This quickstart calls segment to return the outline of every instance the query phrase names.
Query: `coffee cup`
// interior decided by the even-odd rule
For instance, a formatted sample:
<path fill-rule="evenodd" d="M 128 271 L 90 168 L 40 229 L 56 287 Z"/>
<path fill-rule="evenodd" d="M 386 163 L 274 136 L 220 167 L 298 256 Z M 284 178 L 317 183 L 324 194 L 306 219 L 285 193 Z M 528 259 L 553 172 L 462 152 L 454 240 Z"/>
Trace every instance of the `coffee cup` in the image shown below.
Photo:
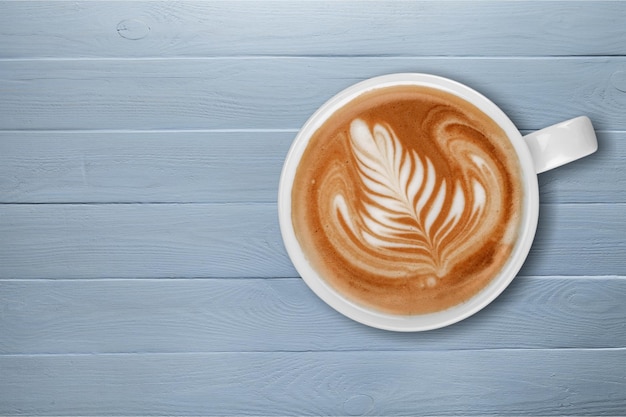
<path fill-rule="evenodd" d="M 597 149 L 597 140 L 589 118 L 581 116 L 523 136 L 503 111 L 483 95 L 456 81 L 429 74 L 403 73 L 370 78 L 343 90 L 320 107 L 301 128 L 286 157 L 280 179 L 278 201 L 279 222 L 285 247 L 296 269 L 311 290 L 335 310 L 356 321 L 373 327 L 396 331 L 423 331 L 451 325 L 476 313 L 500 295 L 519 272 L 531 248 L 540 214 L 537 174 L 591 154 Z"/>

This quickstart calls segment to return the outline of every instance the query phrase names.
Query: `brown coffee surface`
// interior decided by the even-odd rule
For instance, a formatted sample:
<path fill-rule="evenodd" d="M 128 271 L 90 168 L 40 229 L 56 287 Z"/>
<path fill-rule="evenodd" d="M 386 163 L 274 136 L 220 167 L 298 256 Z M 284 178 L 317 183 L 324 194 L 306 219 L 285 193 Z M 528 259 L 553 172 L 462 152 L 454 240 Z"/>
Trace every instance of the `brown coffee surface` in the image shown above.
<path fill-rule="evenodd" d="M 449 93 L 421 86 L 396 86 L 376 89 L 360 96 L 337 111 L 315 132 L 305 150 L 297 170 L 292 191 L 292 221 L 297 238 L 309 263 L 330 286 L 353 302 L 385 313 L 411 315 L 440 311 L 466 301 L 486 286 L 499 272 L 507 261 L 515 242 L 520 224 L 522 199 L 521 172 L 516 153 L 505 133 L 492 119 L 473 105 Z"/>

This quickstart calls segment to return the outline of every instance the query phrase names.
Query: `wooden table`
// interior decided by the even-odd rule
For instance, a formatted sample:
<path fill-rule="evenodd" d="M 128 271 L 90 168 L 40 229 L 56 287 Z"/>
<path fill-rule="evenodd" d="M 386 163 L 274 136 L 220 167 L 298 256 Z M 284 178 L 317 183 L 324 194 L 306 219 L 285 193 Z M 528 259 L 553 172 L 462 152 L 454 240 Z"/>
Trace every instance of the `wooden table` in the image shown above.
<path fill-rule="evenodd" d="M 428 2 L 113 2 L 1 1 L 0 14 L 0 415 L 590 415 L 626 415 L 626 2 Z M 316 108 L 343 88 L 369 77 L 396 72 L 428 72 L 456 79 L 478 89 L 502 107 L 524 133 L 579 115 L 589 115 L 598 131 L 599 151 L 593 156 L 540 176 L 541 212 L 536 242 L 521 273 L 497 301 L 470 319 L 438 331 L 404 334 L 373 329 L 344 318 L 318 299 L 299 278 L 284 250 L 278 227 L 276 201 L 278 179 L 284 157 L 298 129 Z"/>

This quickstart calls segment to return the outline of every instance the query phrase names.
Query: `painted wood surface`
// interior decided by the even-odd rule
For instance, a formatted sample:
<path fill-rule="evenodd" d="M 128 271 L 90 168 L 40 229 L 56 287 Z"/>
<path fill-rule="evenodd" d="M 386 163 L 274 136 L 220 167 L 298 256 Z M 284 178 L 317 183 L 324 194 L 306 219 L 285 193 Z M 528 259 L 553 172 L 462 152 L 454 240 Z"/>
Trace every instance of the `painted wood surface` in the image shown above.
<path fill-rule="evenodd" d="M 0 58 L 61 57 L 174 57 L 268 55 L 354 56 L 365 55 L 387 56 L 546 55 L 622 55 L 626 53 L 623 3 L 612 1 L 571 2 L 547 1 L 519 1 L 508 3 L 493 1 L 472 1 L 368 2 L 366 8 L 357 1 L 328 2 L 308 1 L 287 2 L 281 1 L 230 1 L 226 2 L 172 1 L 168 2 L 132 1 L 47 2 L 20 1 L 3 3 L 0 22 L 6 42 L 0 43 Z"/>
<path fill-rule="evenodd" d="M 53 131 L 39 132 L 32 131 L 0 132 L 0 203 L 190 203 L 277 202 L 277 183 L 285 156 L 297 131 L 251 131 L 247 132 L 185 131 L 170 132 L 158 131 L 130 132 Z M 626 159 L 626 133 L 622 131 L 598 131 L 597 135 L 600 146 L 598 151 L 593 155 L 539 176 L 541 202 L 546 203 L 626 203 L 626 166 L 620 162 Z M 237 158 L 230 157 L 237 152 Z"/>
<path fill-rule="evenodd" d="M 476 415 L 480 414 L 581 415 L 621 414 L 626 406 L 626 392 L 623 388 L 626 368 L 626 349 L 592 350 L 504 350 L 468 350 L 425 352 L 247 352 L 164 354 L 1 356 L 0 361 L 5 377 L 0 382 L 0 389 L 5 395 L 4 410 L 16 414 L 63 415 L 81 412 L 88 415 L 143 414 L 147 408 L 155 415 L 195 415 L 200 410 L 206 415 L 263 415 L 269 410 L 278 415 Z M 35 377 L 38 381 L 38 392 L 34 396 L 29 390 Z"/>
<path fill-rule="evenodd" d="M 0 232 L 5 238 L 0 244 L 0 274 L 7 278 L 103 278 L 170 277 L 202 278 L 211 277 L 293 277 L 297 276 L 284 248 L 279 230 L 276 204 L 245 204 L 64 204 L 0 205 Z M 625 245 L 626 228 L 624 204 L 543 204 L 540 209 L 540 219 L 533 247 L 521 271 L 525 275 L 622 275 L 626 272 Z"/>
<path fill-rule="evenodd" d="M 626 130 L 626 120 L 623 110 L 626 106 L 626 56 L 612 57 L 532 57 L 528 58 L 408 57 L 308 57 L 168 59 L 6 60 L 0 67 L 0 88 L 4 93 L 0 106 L 0 125 L 4 130 L 143 129 L 298 129 L 317 108 L 341 90 L 366 78 L 395 72 L 426 72 L 448 77 L 472 86 L 498 104 L 520 129 L 536 130 L 581 115 L 589 116 L 598 130 Z"/>
<path fill-rule="evenodd" d="M 591 349 L 622 348 L 626 347 L 626 328 L 623 323 L 626 312 L 626 277 L 531 277 L 519 276 L 500 298 L 486 309 L 460 324 L 425 333 L 392 333 L 360 325 L 340 315 L 317 299 L 300 278 L 272 279 L 140 279 L 60 280 L 0 280 L 0 334 L 5 335 L 0 341 L 0 354 L 87 354 L 139 352 L 143 353 L 319 351 L 429 351 L 503 349 Z"/>
<path fill-rule="evenodd" d="M 0 1 L 0 415 L 38 416 L 278 415 L 626 415 L 626 1 L 419 1 L 411 2 L 251 1 L 40 1 Z M 524 133 L 586 113 L 598 131 L 599 151 L 591 157 L 539 176 L 542 208 L 536 241 L 521 274 L 493 304 L 461 323 L 431 332 L 407 334 L 371 329 L 341 316 L 314 296 L 297 274 L 285 252 L 277 225 L 276 194 L 282 161 L 299 127 L 319 105 L 350 84 L 378 74 L 428 71 L 467 83 L 498 103 Z"/>

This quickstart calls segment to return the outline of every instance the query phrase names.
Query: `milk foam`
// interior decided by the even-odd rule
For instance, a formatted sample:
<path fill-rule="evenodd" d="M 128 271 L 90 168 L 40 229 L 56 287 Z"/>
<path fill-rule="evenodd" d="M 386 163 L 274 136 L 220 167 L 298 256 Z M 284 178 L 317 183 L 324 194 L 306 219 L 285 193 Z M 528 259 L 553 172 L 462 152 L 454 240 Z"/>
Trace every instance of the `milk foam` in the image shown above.
<path fill-rule="evenodd" d="M 316 132 L 302 158 L 292 192 L 292 216 L 296 234 L 312 266 L 334 287 L 356 301 L 383 311 L 406 314 L 441 310 L 466 299 L 488 283 L 504 263 L 516 236 L 522 193 L 517 178 L 519 170 L 514 151 L 503 132 L 487 116 L 463 101 L 428 89 L 390 89 L 388 95 L 371 95 L 340 111 Z"/>
<path fill-rule="evenodd" d="M 359 181 L 355 184 L 363 193 L 365 198 L 361 208 L 350 207 L 339 190 L 333 199 L 337 224 L 343 223 L 348 226 L 344 233 L 349 234 L 347 238 L 374 249 L 399 250 L 419 250 L 425 252 L 421 260 L 421 269 L 429 270 L 439 276 L 447 273 L 445 260 L 456 257 L 455 248 L 463 248 L 457 240 L 465 241 L 469 235 L 479 230 L 486 214 L 487 195 L 483 184 L 488 184 L 492 169 L 486 159 L 468 152 L 469 158 L 459 159 L 459 163 L 469 165 L 465 169 L 479 174 L 467 189 L 471 195 L 467 196 L 459 179 L 449 188 L 447 179 L 439 176 L 432 161 L 427 157 L 421 157 L 416 150 L 407 149 L 389 124 L 375 124 L 371 129 L 365 121 L 357 118 L 350 123 L 350 145 L 357 169 Z M 468 200 L 473 202 L 470 213 L 466 213 Z M 416 269 L 419 262 L 414 262 L 411 269 Z"/>

